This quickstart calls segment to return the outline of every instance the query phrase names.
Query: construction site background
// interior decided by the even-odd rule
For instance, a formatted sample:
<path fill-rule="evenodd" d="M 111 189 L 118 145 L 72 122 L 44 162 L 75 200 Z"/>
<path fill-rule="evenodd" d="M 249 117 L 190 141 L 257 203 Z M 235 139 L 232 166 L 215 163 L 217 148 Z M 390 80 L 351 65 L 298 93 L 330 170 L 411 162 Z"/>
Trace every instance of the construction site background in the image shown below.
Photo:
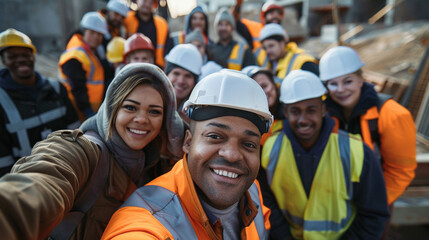
<path fill-rule="evenodd" d="M 282 23 L 292 40 L 297 42 L 299 46 L 318 58 L 328 49 L 337 44 L 340 38 L 343 45 L 351 46 L 356 50 L 366 64 L 363 69 L 366 79 L 375 84 L 378 91 L 391 94 L 396 100 L 410 110 L 415 120 L 418 133 L 417 145 L 418 165 L 415 179 L 402 197 L 395 204 L 392 225 L 389 239 L 427 239 L 429 232 L 429 83 L 429 0 L 278 0 L 279 4 L 285 7 L 285 18 Z M 107 1 L 99 0 L 77 1 L 57 0 L 0 0 L 3 7 L 0 10 L 0 32 L 12 27 L 28 34 L 39 51 L 36 56 L 36 70 L 45 76 L 58 77 L 58 59 L 65 47 L 66 41 L 72 32 L 79 28 L 79 22 L 84 12 L 97 10 L 104 7 Z M 235 0 L 220 0 L 216 1 L 202 0 L 198 4 L 204 4 L 208 9 L 210 37 L 217 41 L 216 33 L 213 23 L 216 12 L 220 7 L 230 7 L 235 5 Z M 259 21 L 259 13 L 264 0 L 243 0 L 241 17 Z M 184 30 L 184 15 L 173 19 L 167 14 L 167 9 L 163 8 L 157 11 L 167 16 L 171 32 Z M 335 21 L 334 9 L 338 10 L 338 20 Z M 237 33 L 235 38 L 240 39 Z"/>

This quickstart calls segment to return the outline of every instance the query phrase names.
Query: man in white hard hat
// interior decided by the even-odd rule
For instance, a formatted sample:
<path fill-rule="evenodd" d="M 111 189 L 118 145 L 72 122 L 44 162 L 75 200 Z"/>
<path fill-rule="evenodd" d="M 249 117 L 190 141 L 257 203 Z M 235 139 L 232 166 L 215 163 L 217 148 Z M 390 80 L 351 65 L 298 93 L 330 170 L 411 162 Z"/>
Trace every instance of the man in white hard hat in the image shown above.
<path fill-rule="evenodd" d="M 109 34 L 105 36 L 105 42 L 109 42 L 113 37 L 118 37 L 127 38 L 127 30 L 123 24 L 124 20 L 128 13 L 129 8 L 124 0 L 110 0 L 107 4 L 105 9 L 99 11 L 105 18 L 108 25 Z"/>
<path fill-rule="evenodd" d="M 286 117 L 283 124 L 283 130 L 274 134 L 265 142 L 262 153 L 262 166 L 264 170 L 260 175 L 261 186 L 263 190 L 264 200 L 272 212 L 271 222 L 274 236 L 283 238 L 289 234 L 295 239 L 380 239 L 386 222 L 390 215 L 386 201 L 386 190 L 380 164 L 376 161 L 375 156 L 371 149 L 358 138 L 343 131 L 335 131 L 335 121 L 327 114 L 325 104 L 322 97 L 326 94 L 326 90 L 320 79 L 315 74 L 302 70 L 294 70 L 282 81 L 280 101 L 284 104 L 284 113 Z"/>
<path fill-rule="evenodd" d="M 69 93 L 69 97 L 74 105 L 79 115 L 79 119 L 83 122 L 86 119 L 94 115 L 100 106 L 103 99 L 105 78 L 104 68 L 100 60 L 102 57 L 97 53 L 97 49 L 102 43 L 104 35 L 108 34 L 107 24 L 105 19 L 99 12 L 88 12 L 83 17 L 80 23 L 82 30 L 75 33 L 70 39 L 66 47 L 66 51 L 61 54 L 59 62 L 59 68 L 61 76 L 65 82 Z"/>
<path fill-rule="evenodd" d="M 228 9 L 224 8 L 217 13 L 215 18 L 214 25 L 217 30 L 218 35 L 219 39 L 217 43 L 208 46 L 208 53 L 209 59 L 214 61 L 224 68 L 236 70 L 240 70 L 245 67 L 251 65 L 255 65 L 256 63 L 251 49 L 245 42 L 237 41 L 233 39 L 233 33 L 235 29 L 235 21 Z"/>
<path fill-rule="evenodd" d="M 11 28 L 0 33 L 0 54 L 1 60 L 5 68 L 0 70 L 0 166 L 0 177 L 9 172 L 13 164 L 20 158 L 24 156 L 30 155 L 33 146 L 38 142 L 46 138 L 50 132 L 62 129 L 73 129 L 79 126 L 77 115 L 67 95 L 67 91 L 63 85 L 55 79 L 46 78 L 34 70 L 36 47 L 32 44 L 31 40 L 28 36 L 21 32 Z"/>
<path fill-rule="evenodd" d="M 263 204 L 258 183 L 255 179 L 258 173 L 260 162 L 260 149 L 259 142 L 262 134 L 269 130 L 272 119 L 264 92 L 256 82 L 240 72 L 228 70 L 222 70 L 201 80 L 194 89 L 189 99 L 185 104 L 184 110 L 191 120 L 190 127 L 187 131 L 183 148 L 185 155 L 183 159 L 176 163 L 172 170 L 136 191 L 112 217 L 102 238 L 108 240 L 116 237 L 127 239 L 161 238 L 166 239 L 267 239 L 269 226 L 269 210 Z"/>
<path fill-rule="evenodd" d="M 190 44 L 180 44 L 175 46 L 165 58 L 166 62 L 166 66 L 164 71 L 171 82 L 173 86 L 176 98 L 177 109 L 182 118 L 186 120 L 186 115 L 183 114 L 181 110 L 185 102 L 186 102 L 198 80 L 201 73 L 201 69 L 203 61 L 200 53 L 194 45 Z"/>
<path fill-rule="evenodd" d="M 263 46 L 264 52 L 261 52 L 257 58 L 258 65 L 262 66 L 266 65 L 266 68 L 270 69 L 276 77 L 276 83 L 280 86 L 282 80 L 293 70 L 301 69 L 312 72 L 318 75 L 319 73 L 317 62 L 315 58 L 309 54 L 305 53 L 305 50 L 299 48 L 295 42 L 290 42 L 286 32 L 281 25 L 275 23 L 271 23 L 264 26 L 260 33 L 260 40 Z M 267 59 L 269 63 L 265 63 Z"/>

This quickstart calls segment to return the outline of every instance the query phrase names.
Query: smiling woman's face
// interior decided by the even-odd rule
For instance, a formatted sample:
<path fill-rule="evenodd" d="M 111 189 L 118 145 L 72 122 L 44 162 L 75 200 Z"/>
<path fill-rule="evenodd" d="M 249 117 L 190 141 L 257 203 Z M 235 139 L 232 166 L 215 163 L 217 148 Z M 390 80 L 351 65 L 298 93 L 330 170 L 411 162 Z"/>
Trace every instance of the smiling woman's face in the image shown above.
<path fill-rule="evenodd" d="M 125 143 L 133 150 L 138 150 L 142 149 L 158 135 L 161 129 L 162 125 L 164 110 L 162 97 L 159 92 L 149 85 L 144 84 L 142 85 L 138 85 L 124 100 L 117 114 L 115 125 L 116 130 Z"/>
<path fill-rule="evenodd" d="M 329 92 L 331 98 L 345 109 L 353 109 L 358 102 L 361 94 L 361 90 L 364 80 L 356 74 L 352 73 L 332 79 L 333 80 L 328 80 L 326 85 Z"/>

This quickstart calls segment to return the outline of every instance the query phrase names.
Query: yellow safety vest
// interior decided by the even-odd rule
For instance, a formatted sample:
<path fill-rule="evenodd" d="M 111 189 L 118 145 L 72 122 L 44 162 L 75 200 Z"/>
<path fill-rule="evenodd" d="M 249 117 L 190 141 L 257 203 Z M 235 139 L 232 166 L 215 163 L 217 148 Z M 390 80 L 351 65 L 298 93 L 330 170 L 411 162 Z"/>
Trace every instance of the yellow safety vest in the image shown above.
<path fill-rule="evenodd" d="M 309 54 L 305 53 L 305 50 L 299 48 L 295 42 L 289 42 L 286 46 L 285 51 L 287 52 L 286 56 L 279 60 L 276 68 L 273 72 L 276 77 L 275 80 L 278 87 L 280 87 L 282 81 L 286 76 L 289 73 L 293 70 L 301 69 L 303 64 L 306 62 L 312 62 L 317 63 L 317 61 L 314 57 Z M 272 69 L 271 63 L 268 63 L 268 69 Z"/>
<path fill-rule="evenodd" d="M 364 154 L 362 141 L 342 131 L 331 134 L 316 171 L 308 199 L 305 191 L 296 164 L 291 144 L 283 131 L 268 138 L 264 145 L 262 155 L 262 167 L 266 169 L 268 182 L 285 217 L 291 225 L 291 231 L 295 239 L 338 239 L 350 226 L 356 216 L 356 209 L 352 201 L 353 197 L 353 183 L 359 181 L 363 165 Z"/>
<path fill-rule="evenodd" d="M 258 65 L 263 68 L 267 68 L 269 61 L 268 57 L 267 57 L 266 53 L 262 47 L 262 46 L 255 49 L 254 49 L 253 53 L 255 57 L 257 64 Z"/>
<path fill-rule="evenodd" d="M 248 48 L 248 45 L 244 43 L 239 42 L 235 44 L 230 54 L 228 61 L 228 68 L 231 69 L 240 71 L 242 68 L 242 64 L 245 52 Z"/>

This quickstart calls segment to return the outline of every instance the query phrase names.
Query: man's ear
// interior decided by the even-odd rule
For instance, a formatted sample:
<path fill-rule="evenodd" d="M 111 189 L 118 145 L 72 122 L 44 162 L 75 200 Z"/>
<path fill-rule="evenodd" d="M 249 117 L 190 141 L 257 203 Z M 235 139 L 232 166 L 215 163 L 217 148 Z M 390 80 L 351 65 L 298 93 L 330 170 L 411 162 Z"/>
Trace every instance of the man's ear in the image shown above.
<path fill-rule="evenodd" d="M 192 139 L 192 134 L 190 130 L 188 129 L 187 128 L 186 132 L 183 145 L 183 150 L 187 155 L 189 152 L 191 147 Z"/>

